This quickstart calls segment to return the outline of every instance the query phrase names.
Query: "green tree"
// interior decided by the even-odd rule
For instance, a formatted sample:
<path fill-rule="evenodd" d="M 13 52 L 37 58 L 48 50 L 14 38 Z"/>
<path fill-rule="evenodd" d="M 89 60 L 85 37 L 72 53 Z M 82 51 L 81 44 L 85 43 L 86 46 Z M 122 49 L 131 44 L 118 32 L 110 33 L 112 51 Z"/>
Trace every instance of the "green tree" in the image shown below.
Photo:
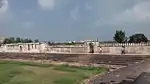
<path fill-rule="evenodd" d="M 28 39 L 28 43 L 32 43 L 33 41 L 30 39 Z"/>
<path fill-rule="evenodd" d="M 16 43 L 21 43 L 22 42 L 20 37 L 17 37 L 16 39 Z"/>
<path fill-rule="evenodd" d="M 125 42 L 126 39 L 125 32 L 124 32 L 121 30 L 117 30 L 113 38 L 116 42 L 121 43 Z"/>
<path fill-rule="evenodd" d="M 10 39 L 9 37 L 10 43 L 15 43 L 15 38 L 14 37 L 10 37 Z"/>
<path fill-rule="evenodd" d="M 53 42 L 48 41 L 47 43 L 49 46 L 54 45 L 56 44 Z"/>
<path fill-rule="evenodd" d="M 139 33 L 141 34 L 135 34 L 129 37 L 129 43 L 135 43 L 148 42 L 148 41 L 147 37 L 143 34 Z"/>
<path fill-rule="evenodd" d="M 9 38 L 5 38 L 3 42 L 3 44 L 7 44 L 11 43 Z"/>
<path fill-rule="evenodd" d="M 5 44 L 16 43 L 29 43 L 34 42 L 32 40 L 27 38 L 25 39 L 19 37 L 15 38 L 14 37 L 10 37 L 5 39 L 4 39 L 3 43 Z M 39 42 L 38 38 L 37 40 L 34 41 Z"/>
<path fill-rule="evenodd" d="M 23 43 L 29 43 L 34 42 L 30 39 L 27 38 L 23 40 Z"/>
<path fill-rule="evenodd" d="M 40 41 L 37 39 L 35 39 L 34 42 L 37 43 Z"/>
<path fill-rule="evenodd" d="M 15 43 L 15 38 L 13 37 L 9 37 L 11 38 L 5 38 L 3 42 L 5 44 Z"/>
<path fill-rule="evenodd" d="M 23 38 L 20 39 L 22 44 L 23 42 L 24 44 L 24 39 Z"/>
<path fill-rule="evenodd" d="M 51 43 L 49 40 L 47 43 L 50 47 Z"/>

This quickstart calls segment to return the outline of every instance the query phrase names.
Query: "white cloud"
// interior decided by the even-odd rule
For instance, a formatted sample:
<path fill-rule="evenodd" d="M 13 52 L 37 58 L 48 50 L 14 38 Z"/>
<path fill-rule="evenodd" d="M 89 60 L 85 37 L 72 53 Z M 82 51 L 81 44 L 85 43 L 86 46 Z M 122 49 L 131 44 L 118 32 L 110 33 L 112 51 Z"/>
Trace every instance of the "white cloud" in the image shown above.
<path fill-rule="evenodd" d="M 75 7 L 72 11 L 71 9 L 70 16 L 70 17 L 74 19 L 75 20 L 79 19 L 79 7 Z"/>
<path fill-rule="evenodd" d="M 7 11 L 9 7 L 8 0 L 0 0 L 0 13 L 3 13 Z"/>
<path fill-rule="evenodd" d="M 120 24 L 131 23 L 144 22 L 145 23 L 146 22 L 150 22 L 150 9 L 149 11 L 150 5 L 150 1 L 148 1 L 144 2 L 138 3 L 135 5 L 130 9 L 128 9 L 121 13 L 117 15 L 109 21 L 111 22 L 109 23 L 114 24 Z"/>
<path fill-rule="evenodd" d="M 38 3 L 42 10 L 53 10 L 55 5 L 55 0 L 38 0 Z"/>
<path fill-rule="evenodd" d="M 11 12 L 7 10 L 9 10 L 9 5 L 8 0 L 0 0 L 0 23 L 3 24 L 6 22 L 8 22 L 11 18 L 12 20 L 12 16 L 13 16 Z"/>

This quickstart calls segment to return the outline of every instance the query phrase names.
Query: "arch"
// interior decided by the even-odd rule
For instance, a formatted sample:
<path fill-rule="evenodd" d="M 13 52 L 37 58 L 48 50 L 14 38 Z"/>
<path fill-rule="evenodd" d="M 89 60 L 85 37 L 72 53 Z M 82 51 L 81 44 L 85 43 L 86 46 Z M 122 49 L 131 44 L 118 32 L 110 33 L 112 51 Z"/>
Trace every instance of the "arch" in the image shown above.
<path fill-rule="evenodd" d="M 22 46 L 19 46 L 20 51 L 22 51 Z"/>
<path fill-rule="evenodd" d="M 90 50 L 89 53 L 94 53 L 94 46 L 92 42 L 90 44 L 89 42 L 89 46 Z"/>
<path fill-rule="evenodd" d="M 28 50 L 30 50 L 30 45 L 28 43 Z"/>

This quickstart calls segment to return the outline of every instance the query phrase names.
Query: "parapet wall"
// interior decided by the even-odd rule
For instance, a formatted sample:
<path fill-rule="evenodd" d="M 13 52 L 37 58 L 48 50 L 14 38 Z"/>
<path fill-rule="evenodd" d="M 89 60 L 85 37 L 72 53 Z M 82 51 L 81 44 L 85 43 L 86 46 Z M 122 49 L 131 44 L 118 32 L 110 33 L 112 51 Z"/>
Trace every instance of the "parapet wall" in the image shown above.
<path fill-rule="evenodd" d="M 1 46 L 0 48 L 0 52 L 8 52 L 25 53 L 89 53 L 90 49 L 89 45 L 88 45 L 89 43 L 70 45 L 48 45 L 45 43 L 19 43 L 21 44 L 17 43 L 19 44 L 6 44 Z M 141 54 L 150 55 L 150 43 L 136 43 L 138 44 L 132 43 L 121 43 L 123 44 L 115 43 L 107 43 L 103 44 L 105 43 L 100 44 L 97 42 L 93 43 L 94 53 L 99 53 L 100 51 L 100 45 L 102 49 L 102 54 L 121 54 L 121 50 L 122 46 L 125 46 L 125 50 L 126 54 Z"/>
<path fill-rule="evenodd" d="M 125 50 L 126 54 L 143 54 L 150 55 L 150 43 L 100 43 L 96 42 L 94 43 L 93 41 L 94 49 L 94 53 L 99 53 L 100 51 L 100 45 L 102 49 L 102 53 L 105 54 L 121 54 L 121 50 L 122 46 L 125 46 Z M 60 45 L 55 46 L 51 46 L 47 47 L 47 49 L 48 51 L 46 52 L 53 52 L 60 53 L 58 52 L 63 53 L 61 52 L 68 53 L 89 53 L 90 49 L 88 44 L 91 42 L 80 45 L 66 45 L 62 46 Z"/>
<path fill-rule="evenodd" d="M 150 46 L 130 46 L 132 47 L 128 46 L 130 47 L 125 47 L 125 50 L 126 54 L 150 54 L 150 52 L 149 52 L 150 50 Z M 102 50 L 103 53 L 112 54 L 121 54 L 121 48 L 123 47 L 102 47 L 103 52 Z"/>

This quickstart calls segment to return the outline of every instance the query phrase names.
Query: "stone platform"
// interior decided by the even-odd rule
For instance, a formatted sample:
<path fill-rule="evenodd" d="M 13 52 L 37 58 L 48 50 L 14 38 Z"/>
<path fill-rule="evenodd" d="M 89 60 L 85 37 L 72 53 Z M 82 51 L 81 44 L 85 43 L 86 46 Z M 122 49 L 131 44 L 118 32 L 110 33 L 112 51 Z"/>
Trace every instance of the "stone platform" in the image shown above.
<path fill-rule="evenodd" d="M 96 77 L 90 80 L 88 84 L 150 84 L 146 82 L 149 82 L 147 81 L 146 80 L 146 79 L 142 77 L 146 75 L 148 80 L 149 78 L 150 79 L 149 75 L 145 74 L 141 74 L 144 72 L 150 72 L 150 60 L 145 60 L 147 61 L 144 61 L 140 63 L 135 64 L 127 66 L 127 67 L 119 69 L 115 71 L 106 73 L 107 74 L 101 75 L 103 76 Z M 144 81 L 143 82 L 143 83 L 140 82 Z"/>
<path fill-rule="evenodd" d="M 133 84 L 150 84 L 150 73 L 143 72 L 134 82 Z"/>
<path fill-rule="evenodd" d="M 53 61 L 66 62 L 74 62 L 78 63 L 93 64 L 91 63 L 96 64 L 101 64 L 116 65 L 120 65 L 127 66 L 131 64 L 137 63 L 150 58 L 150 55 L 118 55 L 102 54 L 74 54 L 58 53 L 0 53 L 0 59 L 19 59 L 36 60 L 49 60 Z"/>

